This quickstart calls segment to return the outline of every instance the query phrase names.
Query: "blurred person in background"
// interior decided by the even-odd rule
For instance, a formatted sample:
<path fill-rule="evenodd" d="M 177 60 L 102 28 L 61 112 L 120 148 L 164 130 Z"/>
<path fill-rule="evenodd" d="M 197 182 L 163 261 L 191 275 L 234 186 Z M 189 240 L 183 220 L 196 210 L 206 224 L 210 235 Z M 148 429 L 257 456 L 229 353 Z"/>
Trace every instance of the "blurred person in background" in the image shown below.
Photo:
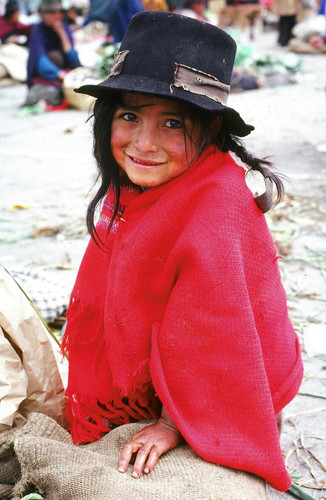
<path fill-rule="evenodd" d="M 222 10 L 220 14 L 219 22 L 219 26 L 223 29 L 227 28 L 229 24 L 233 25 L 240 28 L 243 32 L 247 26 L 249 26 L 249 35 L 250 39 L 254 39 L 255 33 L 255 26 L 257 20 L 261 14 L 261 6 L 259 0 L 226 0 L 226 6 Z"/>
<path fill-rule="evenodd" d="M 113 43 L 120 43 L 124 35 L 132 17 L 137 13 L 145 10 L 141 0 L 90 0 L 90 4 L 88 13 L 84 23 L 84 25 L 96 20 L 105 23 L 108 27 L 108 40 Z"/>
<path fill-rule="evenodd" d="M 166 0 L 166 2 L 168 6 L 168 10 L 171 12 L 176 12 L 183 7 L 183 3 L 182 0 Z"/>
<path fill-rule="evenodd" d="M 30 34 L 31 29 L 31 25 L 22 24 L 19 20 L 20 12 L 20 8 L 19 3 L 15 0 L 9 0 L 6 5 L 4 15 L 0 17 L 0 36 L 1 44 L 8 43 L 14 43 L 20 45 L 26 45 L 28 42 L 28 38 Z"/>
<path fill-rule="evenodd" d="M 29 55 L 27 67 L 27 78 L 28 92 L 25 105 L 30 106 L 34 105 L 40 101 L 44 101 L 48 104 L 53 105 L 60 105 L 62 102 L 62 83 L 64 78 L 68 71 L 77 67 L 81 66 L 78 55 L 75 49 L 72 35 L 69 25 L 63 22 L 64 10 L 60 1 L 56 0 L 43 0 L 38 9 L 43 20 L 39 23 L 34 25 L 31 34 L 29 48 Z"/>
<path fill-rule="evenodd" d="M 324 16 L 324 24 L 323 22 L 324 27 L 323 32 L 317 34 L 310 37 L 309 42 L 311 46 L 315 49 L 319 51 L 323 51 L 324 52 L 326 48 L 326 0 L 321 0 L 320 5 L 319 3 L 318 15 L 320 16 Z"/>
<path fill-rule="evenodd" d="M 81 27 L 78 23 L 78 18 L 81 17 L 81 10 L 74 6 L 70 6 L 64 13 L 63 22 L 69 25 L 70 29 L 73 31 L 80 28 Z"/>
<path fill-rule="evenodd" d="M 277 44 L 283 47 L 287 46 L 290 40 L 293 36 L 292 31 L 296 23 L 296 17 L 300 10 L 301 6 L 301 0 L 274 0 L 273 5 L 273 12 L 279 17 L 278 34 Z"/>
<path fill-rule="evenodd" d="M 117 7 L 113 14 L 111 21 L 110 27 L 110 31 L 114 39 L 114 43 L 120 43 L 123 37 L 132 18 L 135 14 L 144 10 L 144 8 L 141 0 L 119 0 L 117 3 Z"/>
<path fill-rule="evenodd" d="M 164 0 L 142 0 L 143 5 L 145 9 L 145 10 L 164 11 L 168 11 L 169 9 L 169 7 L 166 1 Z"/>
<path fill-rule="evenodd" d="M 207 8 L 207 1 L 205 0 L 185 0 L 184 3 L 184 8 L 178 11 L 178 13 L 198 20 L 206 22 L 210 22 L 209 18 L 206 16 L 205 12 Z"/>
<path fill-rule="evenodd" d="M 326 15 L 326 0 L 321 0 L 319 7 L 318 14 L 322 14 Z"/>
<path fill-rule="evenodd" d="M 326 54 L 326 28 L 325 5 L 325 0 L 324 1 L 324 5 L 322 1 L 319 6 L 319 11 L 315 5 L 315 15 L 307 18 L 302 21 L 297 23 L 293 30 L 294 37 L 289 41 L 289 49 L 293 52 L 300 53 L 315 54 L 319 53 L 322 54 Z"/>

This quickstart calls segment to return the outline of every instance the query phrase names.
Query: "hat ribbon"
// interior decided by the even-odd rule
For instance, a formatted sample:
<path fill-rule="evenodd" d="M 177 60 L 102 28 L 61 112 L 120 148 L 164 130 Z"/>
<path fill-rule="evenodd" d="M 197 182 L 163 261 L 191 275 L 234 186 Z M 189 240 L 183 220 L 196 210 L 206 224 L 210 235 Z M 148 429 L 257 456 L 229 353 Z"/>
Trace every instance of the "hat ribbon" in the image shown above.
<path fill-rule="evenodd" d="M 230 91 L 230 86 L 222 83 L 214 76 L 182 64 L 176 63 L 176 68 L 174 74 L 174 81 L 170 88 L 171 93 L 173 93 L 173 87 L 178 87 L 189 92 L 205 96 L 215 101 L 224 105 L 226 104 L 228 95 Z"/>

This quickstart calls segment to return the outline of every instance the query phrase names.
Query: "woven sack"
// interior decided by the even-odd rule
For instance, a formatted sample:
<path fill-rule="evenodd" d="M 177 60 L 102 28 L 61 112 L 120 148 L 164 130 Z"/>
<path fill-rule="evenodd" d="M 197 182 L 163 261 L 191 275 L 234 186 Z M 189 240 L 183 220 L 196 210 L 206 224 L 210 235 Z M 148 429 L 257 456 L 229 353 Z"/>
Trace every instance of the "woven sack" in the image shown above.
<path fill-rule="evenodd" d="M 17 428 L 15 429 L 9 428 L 11 429 L 3 430 L 0 434 L 0 499 L 5 499 L 10 497 L 12 493 L 15 482 L 19 480 L 21 476 L 20 466 L 17 458 L 14 454 L 13 447 L 13 440 L 17 432 Z"/>
<path fill-rule="evenodd" d="M 101 500 L 105 499 L 118 500 L 259 500 L 266 499 L 266 483 L 261 479 L 248 473 L 234 470 L 206 462 L 197 456 L 188 445 L 183 445 L 167 453 L 161 457 L 153 472 L 138 479 L 131 478 L 131 465 L 127 473 L 122 474 L 117 471 L 118 460 L 123 446 L 136 433 L 149 423 L 145 422 L 124 425 L 115 429 L 98 441 L 85 445 L 73 445 L 67 432 L 47 416 L 33 413 L 14 439 L 14 449 L 21 466 L 22 477 L 16 486 L 14 499 L 17 500 L 28 491 L 28 485 L 35 485 L 38 492 L 48 500 Z"/>

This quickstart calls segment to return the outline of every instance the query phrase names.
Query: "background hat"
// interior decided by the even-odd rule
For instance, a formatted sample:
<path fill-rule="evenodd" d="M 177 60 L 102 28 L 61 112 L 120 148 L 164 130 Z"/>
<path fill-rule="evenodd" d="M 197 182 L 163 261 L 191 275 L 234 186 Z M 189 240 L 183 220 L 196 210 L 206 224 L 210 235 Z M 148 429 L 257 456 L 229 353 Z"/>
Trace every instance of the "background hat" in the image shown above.
<path fill-rule="evenodd" d="M 57 12 L 64 11 L 62 4 L 60 0 L 42 0 L 42 1 L 39 7 L 39 11 L 40 13 L 47 12 Z"/>
<path fill-rule="evenodd" d="M 7 20 L 8 19 L 15 13 L 20 10 L 19 5 L 19 3 L 15 0 L 10 0 L 6 3 L 4 16 Z"/>
<path fill-rule="evenodd" d="M 184 5 L 186 6 L 192 3 L 196 2 L 205 3 L 206 5 L 207 1 L 207 0 L 184 0 Z"/>
<path fill-rule="evenodd" d="M 85 85 L 76 90 L 76 92 L 98 97 L 110 91 L 120 91 L 135 92 L 185 101 L 208 111 L 219 112 L 223 115 L 225 125 L 231 133 L 241 136 L 249 134 L 254 127 L 246 124 L 235 110 L 226 106 L 226 102 L 230 89 L 230 83 L 236 51 L 236 43 L 226 32 L 210 24 L 177 14 L 153 11 L 146 11 L 137 14 L 132 18 L 115 59 L 108 78 L 97 85 Z"/>

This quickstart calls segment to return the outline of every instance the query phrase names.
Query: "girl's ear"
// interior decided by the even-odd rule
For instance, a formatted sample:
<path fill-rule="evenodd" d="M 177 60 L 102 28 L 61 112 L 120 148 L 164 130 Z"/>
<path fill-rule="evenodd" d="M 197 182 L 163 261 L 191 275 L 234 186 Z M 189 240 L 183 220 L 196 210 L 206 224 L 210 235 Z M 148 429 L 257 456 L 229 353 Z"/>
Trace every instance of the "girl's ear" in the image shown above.
<path fill-rule="evenodd" d="M 213 129 L 214 133 L 219 133 L 220 129 L 221 129 L 222 123 L 223 120 L 221 115 L 217 115 L 211 120 L 210 127 Z"/>

